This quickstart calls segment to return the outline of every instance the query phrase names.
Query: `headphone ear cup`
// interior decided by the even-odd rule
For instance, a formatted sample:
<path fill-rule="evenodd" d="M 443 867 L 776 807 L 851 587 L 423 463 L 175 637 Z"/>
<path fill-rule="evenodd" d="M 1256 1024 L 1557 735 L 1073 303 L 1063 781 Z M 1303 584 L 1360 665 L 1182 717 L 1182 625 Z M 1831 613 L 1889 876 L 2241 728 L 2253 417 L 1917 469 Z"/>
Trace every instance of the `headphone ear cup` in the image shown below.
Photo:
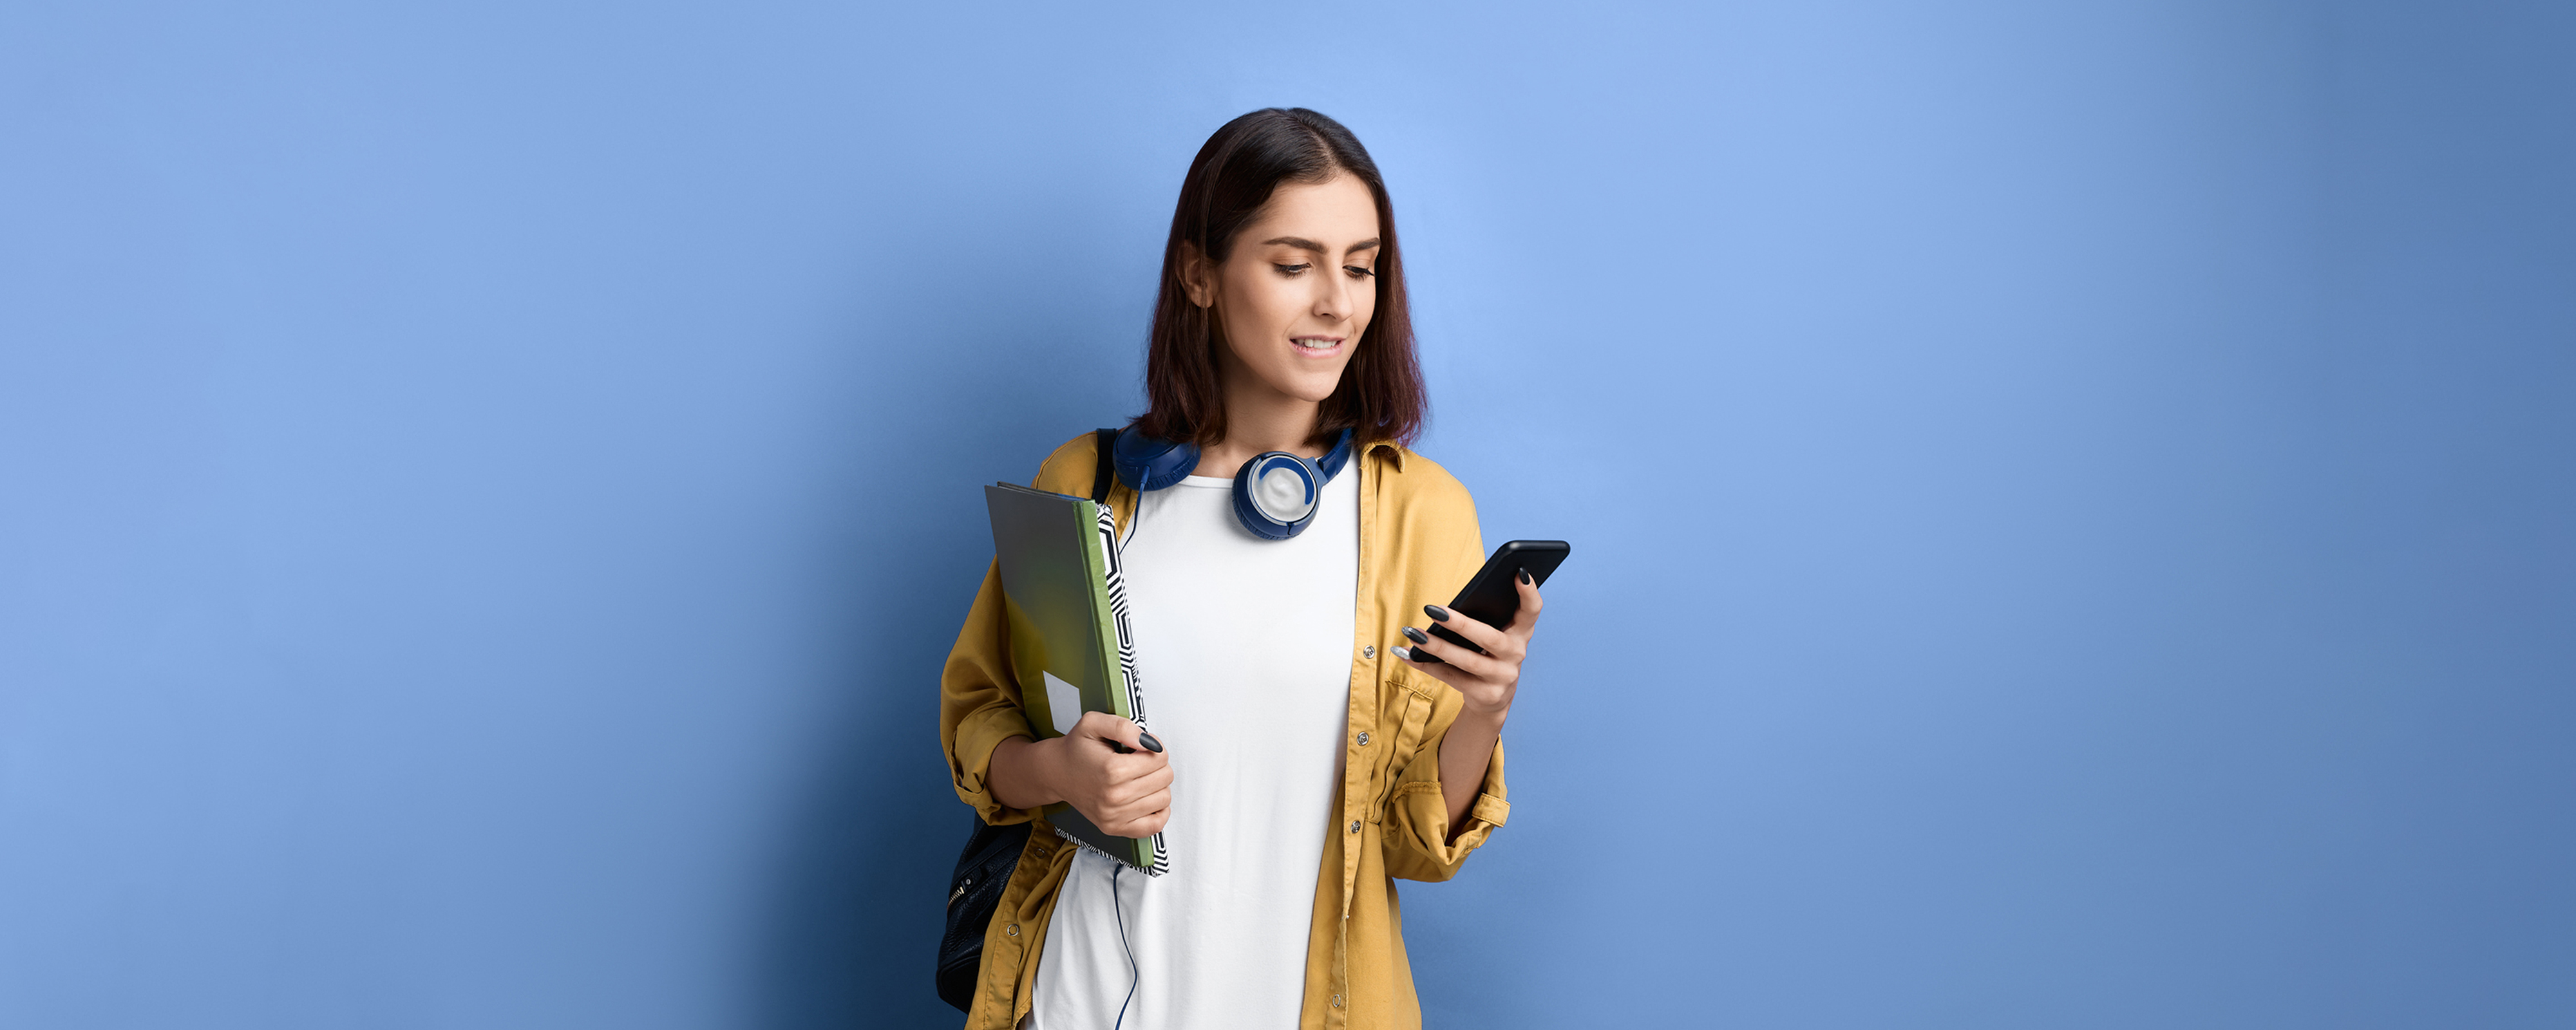
<path fill-rule="evenodd" d="M 1177 484 L 1195 470 L 1199 461 L 1199 449 L 1194 445 L 1152 439 L 1130 429 L 1120 433 L 1112 445 L 1112 459 L 1119 480 L 1132 489 L 1142 492 L 1164 489 Z"/>
<path fill-rule="evenodd" d="M 1326 477 L 1311 463 L 1287 452 L 1266 452 L 1243 464 L 1232 484 L 1233 507 L 1239 521 L 1248 531 L 1265 540 L 1284 540 L 1297 535 L 1311 523 L 1320 505 L 1321 486 Z"/>

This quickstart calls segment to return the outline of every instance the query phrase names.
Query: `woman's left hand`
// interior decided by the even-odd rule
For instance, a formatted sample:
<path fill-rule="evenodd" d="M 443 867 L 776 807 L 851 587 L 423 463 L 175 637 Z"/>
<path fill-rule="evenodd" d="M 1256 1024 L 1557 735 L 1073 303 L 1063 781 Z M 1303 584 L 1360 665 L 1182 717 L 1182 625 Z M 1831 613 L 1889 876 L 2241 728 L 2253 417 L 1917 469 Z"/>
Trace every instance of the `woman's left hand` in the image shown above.
<path fill-rule="evenodd" d="M 1531 637 L 1542 608 L 1540 593 L 1524 570 L 1517 578 L 1519 609 L 1509 627 L 1499 629 L 1438 605 L 1425 605 L 1425 611 L 1434 621 L 1487 652 L 1482 655 L 1408 626 L 1402 631 L 1413 643 L 1410 648 L 1398 647 L 1395 654 L 1413 667 L 1458 689 L 1464 695 L 1467 711 L 1499 721 L 1511 705 Z M 1441 662 L 1426 664 L 1416 659 L 1416 653 L 1437 657 Z"/>

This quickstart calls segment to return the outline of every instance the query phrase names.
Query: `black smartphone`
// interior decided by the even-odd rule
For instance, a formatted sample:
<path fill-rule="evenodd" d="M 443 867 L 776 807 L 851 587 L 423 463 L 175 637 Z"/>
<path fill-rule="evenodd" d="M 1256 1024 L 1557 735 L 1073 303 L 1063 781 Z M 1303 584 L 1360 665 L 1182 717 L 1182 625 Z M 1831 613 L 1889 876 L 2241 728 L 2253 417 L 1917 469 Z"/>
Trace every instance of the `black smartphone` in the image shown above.
<path fill-rule="evenodd" d="M 1523 569 L 1541 586 L 1570 553 L 1570 544 L 1564 541 L 1514 540 L 1502 544 L 1447 608 L 1501 630 L 1512 622 L 1519 608 L 1519 597 L 1514 579 Z M 1447 628 L 1434 621 L 1427 633 L 1481 654 L 1482 650 Z M 1440 658 L 1416 649 L 1416 660 L 1425 664 L 1442 663 Z"/>

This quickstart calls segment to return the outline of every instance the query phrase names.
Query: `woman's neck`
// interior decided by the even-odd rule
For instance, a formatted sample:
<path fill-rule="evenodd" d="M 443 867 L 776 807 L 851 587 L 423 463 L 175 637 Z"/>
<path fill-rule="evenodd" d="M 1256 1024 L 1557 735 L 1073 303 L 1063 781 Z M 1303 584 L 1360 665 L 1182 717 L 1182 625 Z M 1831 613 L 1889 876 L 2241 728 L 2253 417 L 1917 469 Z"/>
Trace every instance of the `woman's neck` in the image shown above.
<path fill-rule="evenodd" d="M 1239 370 L 1220 368 L 1226 408 L 1226 435 L 1224 441 L 1204 447 L 1194 475 L 1232 478 L 1243 464 L 1261 453 L 1279 450 L 1311 458 L 1322 456 L 1324 449 L 1313 444 L 1321 404 L 1283 393 Z"/>

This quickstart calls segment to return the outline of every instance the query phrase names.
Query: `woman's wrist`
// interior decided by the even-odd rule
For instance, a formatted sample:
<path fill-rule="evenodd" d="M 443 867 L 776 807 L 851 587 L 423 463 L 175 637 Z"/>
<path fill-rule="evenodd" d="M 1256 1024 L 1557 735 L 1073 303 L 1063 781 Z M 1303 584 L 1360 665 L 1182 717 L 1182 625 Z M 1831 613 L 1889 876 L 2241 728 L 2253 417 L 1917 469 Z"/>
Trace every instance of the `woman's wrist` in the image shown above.
<path fill-rule="evenodd" d="M 1040 741 L 1022 736 L 1007 738 L 996 746 L 989 764 L 988 785 L 995 800 L 1008 808 L 1036 809 L 1065 800 L 1059 787 L 1063 737 Z"/>
<path fill-rule="evenodd" d="M 1507 698 L 1498 706 L 1489 708 L 1481 707 L 1470 700 L 1464 704 L 1458 717 L 1459 721 L 1470 723 L 1477 727 L 1497 732 L 1507 719 L 1512 702 Z"/>

